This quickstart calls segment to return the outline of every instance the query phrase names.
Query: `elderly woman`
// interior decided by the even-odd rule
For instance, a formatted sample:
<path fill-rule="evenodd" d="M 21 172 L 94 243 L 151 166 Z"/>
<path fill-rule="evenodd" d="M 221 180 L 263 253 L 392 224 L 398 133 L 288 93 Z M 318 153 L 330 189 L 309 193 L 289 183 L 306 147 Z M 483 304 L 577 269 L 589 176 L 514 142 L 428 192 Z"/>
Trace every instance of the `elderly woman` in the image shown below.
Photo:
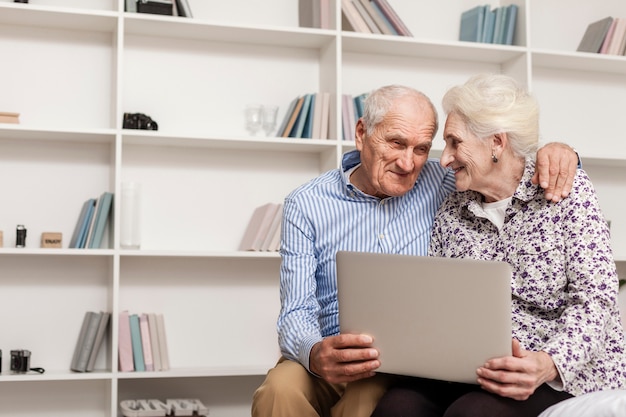
<path fill-rule="evenodd" d="M 477 386 L 408 378 L 389 390 L 379 403 L 372 416 L 536 417 L 548 407 L 570 397 L 601 390 L 626 388 L 626 346 L 617 304 L 618 280 L 610 243 L 609 232 L 591 183 L 584 170 L 578 170 L 570 197 L 556 203 L 546 201 L 541 188 L 531 182 L 538 139 L 538 107 L 536 101 L 511 78 L 503 75 L 477 75 L 463 85 L 451 88 L 443 98 L 443 107 L 447 117 L 444 134 L 445 145 L 440 164 L 454 172 L 457 192 L 451 194 L 439 209 L 435 220 L 429 253 L 435 256 L 507 261 L 512 267 L 511 290 L 513 327 L 512 356 L 487 359 L 483 366 L 477 369 Z"/>

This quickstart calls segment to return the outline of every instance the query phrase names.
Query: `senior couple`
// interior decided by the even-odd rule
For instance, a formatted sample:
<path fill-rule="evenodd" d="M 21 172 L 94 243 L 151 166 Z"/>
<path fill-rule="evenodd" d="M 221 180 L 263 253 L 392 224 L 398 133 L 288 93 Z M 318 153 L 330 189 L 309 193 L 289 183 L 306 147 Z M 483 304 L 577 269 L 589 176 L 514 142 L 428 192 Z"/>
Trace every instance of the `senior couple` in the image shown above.
<path fill-rule="evenodd" d="M 624 336 L 617 306 L 618 278 L 610 244 L 609 232 L 592 185 L 571 147 L 552 143 L 538 150 L 539 112 L 535 99 L 507 75 L 481 74 L 446 92 L 442 104 L 447 117 L 443 134 L 445 148 L 439 162 L 427 158 L 439 123 L 436 109 L 426 96 L 411 88 L 390 85 L 376 90 L 367 97 L 363 117 L 357 122 L 355 137 L 357 150 L 344 155 L 341 168 L 325 173 L 289 193 L 284 202 L 280 287 L 281 309 L 277 325 L 282 356 L 253 396 L 252 417 L 289 416 L 535 417 L 559 401 L 591 392 L 626 388 L 626 357 Z M 476 385 L 376 374 L 380 362 L 369 335 L 340 333 L 337 314 L 335 254 L 341 250 L 501 260 L 511 264 L 512 356 L 486 359 L 476 373 Z"/>

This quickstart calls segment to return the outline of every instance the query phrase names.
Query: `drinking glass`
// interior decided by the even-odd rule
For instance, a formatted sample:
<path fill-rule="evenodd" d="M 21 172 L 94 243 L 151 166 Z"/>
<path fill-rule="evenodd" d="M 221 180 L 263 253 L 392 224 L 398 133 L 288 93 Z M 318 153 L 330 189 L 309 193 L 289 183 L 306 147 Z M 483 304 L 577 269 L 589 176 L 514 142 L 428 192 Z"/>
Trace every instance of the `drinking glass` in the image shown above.
<path fill-rule="evenodd" d="M 278 106 L 274 105 L 264 105 L 262 108 L 262 126 L 264 133 L 265 131 L 265 136 L 269 136 L 273 132 L 276 127 L 277 119 Z"/>
<path fill-rule="evenodd" d="M 246 106 L 245 111 L 245 126 L 248 131 L 254 136 L 262 128 L 263 118 L 263 106 L 254 104 Z"/>

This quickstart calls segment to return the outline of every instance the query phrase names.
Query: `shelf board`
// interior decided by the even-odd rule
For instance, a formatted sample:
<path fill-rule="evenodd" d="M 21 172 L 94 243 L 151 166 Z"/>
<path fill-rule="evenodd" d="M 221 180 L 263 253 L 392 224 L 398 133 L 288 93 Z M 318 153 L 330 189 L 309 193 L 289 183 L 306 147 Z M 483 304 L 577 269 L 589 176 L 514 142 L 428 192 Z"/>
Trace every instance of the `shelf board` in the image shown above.
<path fill-rule="evenodd" d="M 0 3 L 0 23 L 10 25 L 27 26 L 32 27 L 43 28 L 97 32 L 116 33 L 118 22 L 118 12 L 83 9 L 55 7 L 39 6 L 30 4 Z"/>
<path fill-rule="evenodd" d="M 166 371 L 150 372 L 117 372 L 116 375 L 118 379 L 174 378 L 197 377 L 213 377 L 236 376 L 259 376 L 266 375 L 267 371 L 275 364 L 270 364 L 266 366 L 255 365 L 247 366 L 202 367 L 194 368 L 177 368 Z"/>
<path fill-rule="evenodd" d="M 0 124 L 0 139 L 39 140 L 45 141 L 66 142 L 104 143 L 114 143 L 116 135 L 115 131 L 111 129 L 72 130 L 60 129 L 50 129 L 34 128 L 22 125 L 6 124 Z"/>
<path fill-rule="evenodd" d="M 176 251 L 154 250 L 120 250 L 120 256 L 125 257 L 199 257 L 221 259 L 240 259 L 244 258 L 255 259 L 280 259 L 280 256 L 278 252 L 244 251 Z"/>
<path fill-rule="evenodd" d="M 533 66 L 551 68 L 563 70 L 584 71 L 590 71 L 598 73 L 605 73 L 618 74 L 622 75 L 626 73 L 626 57 L 614 55 L 574 52 L 568 52 L 545 50 L 531 50 L 531 61 Z"/>
<path fill-rule="evenodd" d="M 166 133 L 154 131 L 134 131 L 124 130 L 122 140 L 123 144 L 129 145 L 191 147 L 225 149 L 259 150 L 278 151 L 292 151 L 318 153 L 330 150 L 337 146 L 337 141 L 333 140 L 308 139 L 290 138 L 264 138 L 242 137 L 211 137 L 196 135 L 174 135 Z"/>
<path fill-rule="evenodd" d="M 314 29 L 261 26 L 242 26 L 225 24 L 207 20 L 178 18 L 178 17 L 124 13 L 124 30 L 126 34 L 152 36 L 165 36 L 172 38 L 217 41 L 235 43 L 258 44 L 283 47 L 296 47 L 318 49 L 324 47 L 336 39 L 335 31 Z"/>
<path fill-rule="evenodd" d="M 481 62 L 502 64 L 522 56 L 527 52 L 526 48 L 515 46 L 465 42 L 451 42 L 428 40 L 422 40 L 410 37 L 381 35 L 365 35 L 348 32 L 343 32 L 342 45 L 343 51 L 348 52 L 382 55 L 396 55 L 408 57 L 431 58 L 439 59 Z"/>

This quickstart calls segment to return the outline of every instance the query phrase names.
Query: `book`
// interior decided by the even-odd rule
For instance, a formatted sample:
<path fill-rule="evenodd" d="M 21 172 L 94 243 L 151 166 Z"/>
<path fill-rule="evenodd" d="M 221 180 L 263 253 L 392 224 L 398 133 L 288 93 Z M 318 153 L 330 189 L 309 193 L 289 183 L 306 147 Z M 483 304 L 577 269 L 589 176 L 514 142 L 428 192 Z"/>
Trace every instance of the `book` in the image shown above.
<path fill-rule="evenodd" d="M 302 133 L 300 137 L 303 138 L 312 138 L 314 118 L 315 104 L 317 97 L 317 93 L 311 93 L 310 96 L 310 102 L 308 106 L 308 110 L 306 116 Z"/>
<path fill-rule="evenodd" d="M 615 18 L 616 22 L 610 42 L 607 49 L 606 53 L 612 55 L 622 55 L 622 42 L 626 36 L 626 18 Z"/>
<path fill-rule="evenodd" d="M 299 24 L 300 27 L 317 28 L 321 28 L 321 4 L 320 0 L 299 0 L 298 6 Z"/>
<path fill-rule="evenodd" d="M 510 5 L 506 6 L 506 16 L 503 33 L 503 43 L 506 45 L 513 45 L 514 38 L 517 20 L 518 11 L 518 7 L 515 3 Z"/>
<path fill-rule="evenodd" d="M 315 96 L 314 105 L 312 112 L 313 117 L 312 124 L 312 129 L 310 137 L 316 139 L 321 139 L 321 123 L 322 113 L 323 97 L 323 93 L 315 93 L 314 96 Z"/>
<path fill-rule="evenodd" d="M 125 11 L 128 12 L 136 13 L 137 11 L 137 5 L 136 7 L 137 0 L 125 0 Z"/>
<path fill-rule="evenodd" d="M 506 16 L 506 7 L 499 7 L 495 9 L 494 35 L 493 36 L 492 43 L 497 44 L 503 44 L 503 38 L 504 28 Z"/>
<path fill-rule="evenodd" d="M 464 11 L 461 14 L 459 36 L 459 41 L 474 42 L 481 42 L 483 38 L 484 22 L 486 9 L 484 5 L 480 5 Z"/>
<path fill-rule="evenodd" d="M 392 35 L 399 35 L 392 23 L 391 23 L 387 17 L 382 11 L 378 5 L 372 0 L 368 0 L 373 10 L 377 12 L 377 13 L 380 17 L 382 21 L 384 21 L 386 25 L 391 32 Z"/>
<path fill-rule="evenodd" d="M 268 246 L 268 251 L 279 251 L 280 249 L 281 238 L 282 224 L 282 212 L 281 215 L 281 221 L 278 226 L 273 235 Z"/>
<path fill-rule="evenodd" d="M 329 139 L 329 128 L 330 106 L 330 98 L 331 96 L 329 92 L 321 92 L 321 99 L 322 103 L 321 108 L 320 133 L 319 139 Z"/>
<path fill-rule="evenodd" d="M 381 12 L 389 21 L 393 26 L 397 33 L 402 36 L 407 36 L 412 37 L 413 35 L 405 24 L 388 2 L 387 0 L 372 0 L 372 3 L 376 4 Z"/>
<path fill-rule="evenodd" d="M 0 123 L 20 124 L 19 123 L 19 119 L 20 113 L 8 112 L 0 112 Z"/>
<path fill-rule="evenodd" d="M 483 36 L 481 42 L 486 43 L 493 43 L 494 28 L 495 22 L 495 17 L 496 13 L 495 10 L 490 10 L 487 5 L 486 8 L 483 26 Z"/>
<path fill-rule="evenodd" d="M 374 22 L 378 29 L 381 34 L 392 35 L 396 34 L 392 29 L 391 25 L 388 22 L 376 8 L 372 4 L 370 0 L 359 0 L 361 4 L 364 9 Z"/>
<path fill-rule="evenodd" d="M 78 372 L 86 372 L 89 356 L 94 346 L 95 341 L 102 313 L 88 312 L 84 320 L 88 320 L 87 328 L 86 328 L 82 342 L 78 351 L 78 355 L 76 359 L 72 364 L 71 370 Z"/>
<path fill-rule="evenodd" d="M 262 244 L 259 250 L 264 251 L 273 250 L 270 249 L 271 243 L 274 238 L 276 231 L 280 226 L 282 219 L 283 208 L 283 204 L 279 204 L 273 217 Z"/>
<path fill-rule="evenodd" d="M 154 371 L 154 365 L 152 351 L 150 331 L 149 327 L 148 318 L 147 314 L 144 313 L 140 315 L 139 314 L 140 333 L 141 336 L 142 350 L 145 368 L 146 371 Z"/>
<path fill-rule="evenodd" d="M 78 361 L 81 354 L 82 348 L 84 344 L 85 338 L 91 319 L 91 315 L 95 313 L 92 312 L 86 312 L 84 316 L 75 347 L 75 348 L 71 362 L 70 367 L 71 370 L 78 369 Z"/>
<path fill-rule="evenodd" d="M 604 40 L 613 21 L 612 17 L 608 16 L 600 20 L 593 22 L 588 25 L 584 34 L 577 48 L 577 52 L 585 52 L 598 53 L 602 46 Z"/>
<path fill-rule="evenodd" d="M 87 199 L 83 204 L 75 227 L 69 243 L 69 248 L 77 248 L 81 234 L 86 227 L 89 211 L 92 207 L 95 202 L 95 199 Z"/>
<path fill-rule="evenodd" d="M 267 203 L 260 206 L 255 209 L 249 221 L 243 237 L 238 250 L 245 251 L 258 251 L 263 243 L 272 220 L 279 206 L 277 203 Z"/>
<path fill-rule="evenodd" d="M 156 317 L 158 331 L 159 351 L 160 349 L 162 371 L 166 371 L 170 369 L 169 353 L 168 349 L 164 318 L 163 314 L 157 314 Z"/>
<path fill-rule="evenodd" d="M 101 312 L 100 319 L 94 342 L 93 346 L 91 350 L 87 364 L 86 371 L 89 372 L 94 371 L 95 363 L 101 348 L 104 342 L 106 332 L 110 319 L 110 312 Z"/>
<path fill-rule="evenodd" d="M 608 48 L 611 42 L 613 35 L 616 23 L 617 23 L 617 19 L 613 19 L 613 20 L 602 43 L 599 53 L 603 54 L 607 54 Z"/>
<path fill-rule="evenodd" d="M 97 199 L 93 198 L 88 200 L 90 202 L 87 213 L 84 219 L 84 221 L 78 236 L 75 248 L 85 248 L 85 246 L 90 228 L 96 208 L 97 203 Z"/>
<path fill-rule="evenodd" d="M 290 103 L 287 108 L 284 116 L 282 121 L 277 130 L 276 136 L 278 137 L 282 137 L 289 120 L 294 110 L 299 97 L 295 97 Z"/>
<path fill-rule="evenodd" d="M 367 25 L 367 24 L 356 8 L 356 7 L 352 2 L 352 0 L 341 0 L 341 4 L 342 16 L 346 18 L 348 25 L 344 29 L 350 29 L 356 32 L 371 33 L 371 31 Z"/>
<path fill-rule="evenodd" d="M 130 317 L 128 311 L 123 311 L 119 313 L 118 334 L 118 354 L 119 370 L 125 372 L 134 371 L 134 365 L 131 335 L 130 324 Z"/>
<path fill-rule="evenodd" d="M 95 217 L 94 226 L 94 230 L 89 243 L 89 248 L 96 249 L 101 247 L 104 231 L 109 218 L 110 209 L 112 204 L 113 194 L 110 192 L 104 192 L 99 199 L 98 209 Z"/>
<path fill-rule="evenodd" d="M 342 94 L 342 103 L 341 107 L 342 123 L 342 140 L 352 140 L 351 131 L 350 127 L 352 123 L 350 118 L 349 109 L 352 105 L 352 96 L 348 94 Z"/>
<path fill-rule="evenodd" d="M 309 109 L 310 107 L 312 94 L 305 94 L 302 106 L 295 124 L 291 132 L 290 133 L 289 137 L 298 138 L 302 138 L 303 136 L 305 124 L 307 119 L 309 115 Z"/>
<path fill-rule="evenodd" d="M 89 243 L 91 240 L 95 229 L 95 225 L 98 211 L 100 205 L 102 201 L 100 198 L 96 198 L 94 207 L 90 217 L 89 223 L 83 239 L 81 242 L 81 248 L 89 248 Z"/>
<path fill-rule="evenodd" d="M 376 34 L 381 34 L 382 32 L 373 19 L 366 8 L 363 5 L 360 0 L 351 0 L 358 12 L 361 16 L 367 25 L 371 33 Z"/>
<path fill-rule="evenodd" d="M 367 97 L 369 93 L 363 93 L 353 98 L 355 106 L 355 119 L 357 120 L 363 116 L 364 110 L 364 102 Z"/>
<path fill-rule="evenodd" d="M 189 18 L 193 17 L 191 9 L 188 3 L 188 0 L 175 0 L 175 6 L 178 12 L 178 16 Z"/>
<path fill-rule="evenodd" d="M 296 103 L 283 132 L 282 137 L 290 137 L 290 134 L 293 129 L 297 119 L 298 119 L 300 113 L 304 102 L 304 96 L 299 96 Z"/>
<path fill-rule="evenodd" d="M 132 352 L 134 367 L 135 371 L 146 371 L 144 360 L 139 317 L 137 314 L 130 314 L 129 317 L 130 329 Z"/>
<path fill-rule="evenodd" d="M 154 371 L 161 371 L 162 369 L 161 357 L 160 348 L 158 337 L 158 328 L 157 321 L 155 313 L 148 313 L 148 323 L 150 335 L 150 341 L 152 350 L 152 354 L 154 365 Z"/>
<path fill-rule="evenodd" d="M 320 0 L 320 27 L 323 29 L 331 29 L 332 25 L 331 24 L 330 11 L 331 13 L 331 0 Z"/>

